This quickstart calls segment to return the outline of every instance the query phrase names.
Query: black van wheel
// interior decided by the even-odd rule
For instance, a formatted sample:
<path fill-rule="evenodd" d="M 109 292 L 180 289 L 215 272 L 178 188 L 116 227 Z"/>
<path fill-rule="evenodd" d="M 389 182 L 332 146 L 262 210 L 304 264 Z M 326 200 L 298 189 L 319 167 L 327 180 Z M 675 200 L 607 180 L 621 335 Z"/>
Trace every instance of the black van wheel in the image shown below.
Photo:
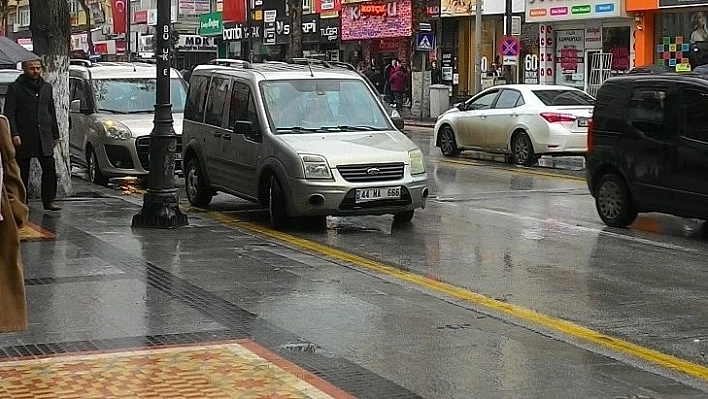
<path fill-rule="evenodd" d="M 440 143 L 440 148 L 443 155 L 449 157 L 454 157 L 459 155 L 460 151 L 457 146 L 453 130 L 449 126 L 445 126 L 441 128 L 439 141 Z"/>
<path fill-rule="evenodd" d="M 637 211 L 629 193 L 629 189 L 623 179 L 614 173 L 602 176 L 598 184 L 595 198 L 596 206 L 599 215 L 605 224 L 612 227 L 625 227 L 633 223 L 637 216 Z"/>
<path fill-rule="evenodd" d="M 184 174 L 185 176 L 185 188 L 188 200 L 192 206 L 202 207 L 206 206 L 211 202 L 213 195 L 210 189 L 205 186 L 205 180 L 198 161 L 196 158 L 190 158 L 187 163 Z"/>
<path fill-rule="evenodd" d="M 512 154 L 514 163 L 525 166 L 533 166 L 536 162 L 538 157 L 534 152 L 533 145 L 528 135 L 524 131 L 514 135 L 512 142 Z"/>
<path fill-rule="evenodd" d="M 287 219 L 286 214 L 286 202 L 284 192 L 277 178 L 272 176 L 270 180 L 269 197 L 269 203 L 270 223 L 272 228 L 277 229 L 284 227 L 286 224 Z"/>

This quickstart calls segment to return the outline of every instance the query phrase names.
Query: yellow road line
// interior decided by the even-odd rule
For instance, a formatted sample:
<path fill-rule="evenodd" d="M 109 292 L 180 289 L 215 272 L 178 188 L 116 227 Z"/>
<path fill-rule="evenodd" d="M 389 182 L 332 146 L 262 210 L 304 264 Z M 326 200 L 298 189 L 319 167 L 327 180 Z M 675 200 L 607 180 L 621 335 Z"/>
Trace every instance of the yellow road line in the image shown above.
<path fill-rule="evenodd" d="M 270 229 L 253 223 L 240 221 L 232 217 L 207 210 L 204 214 L 208 217 L 228 225 L 240 227 L 269 238 L 324 256 L 353 264 L 430 290 L 448 295 L 453 298 L 461 300 L 541 326 L 585 341 L 672 370 L 703 379 L 708 381 L 708 367 L 694 363 L 591 330 L 571 322 L 545 315 L 524 307 L 503 302 L 444 282 L 438 281 L 338 249 Z"/>
<path fill-rule="evenodd" d="M 585 178 L 583 177 L 546 172 L 530 169 L 513 169 L 488 163 L 478 163 L 474 161 L 457 160 L 447 159 L 435 159 L 436 162 L 468 166 L 486 166 L 494 168 L 496 170 L 528 175 L 535 175 L 561 179 L 581 181 L 585 181 Z"/>

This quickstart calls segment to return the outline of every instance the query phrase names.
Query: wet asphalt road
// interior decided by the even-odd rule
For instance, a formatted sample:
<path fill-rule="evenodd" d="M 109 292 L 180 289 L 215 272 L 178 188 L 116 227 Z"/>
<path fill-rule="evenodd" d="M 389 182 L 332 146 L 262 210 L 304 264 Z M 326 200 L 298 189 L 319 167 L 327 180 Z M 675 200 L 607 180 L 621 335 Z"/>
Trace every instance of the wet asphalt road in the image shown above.
<path fill-rule="evenodd" d="M 583 178 L 582 166 L 577 159 L 556 160 L 558 169 L 516 167 L 488 159 L 496 158 L 483 154 L 464 154 L 458 159 L 446 159 L 431 143 L 431 129 L 412 127 L 406 131 L 426 153 L 431 196 L 426 209 L 417 211 L 411 225 L 395 225 L 391 216 L 328 218 L 327 226 L 295 226 L 286 231 L 291 234 L 360 255 L 506 302 L 521 306 L 696 363 L 706 365 L 704 341 L 708 340 L 707 283 L 702 277 L 707 270 L 708 236 L 703 222 L 653 214 L 642 215 L 630 229 L 607 228 L 599 219 Z M 248 203 L 220 193 L 212 203 L 209 209 L 265 225 L 265 214 Z"/>

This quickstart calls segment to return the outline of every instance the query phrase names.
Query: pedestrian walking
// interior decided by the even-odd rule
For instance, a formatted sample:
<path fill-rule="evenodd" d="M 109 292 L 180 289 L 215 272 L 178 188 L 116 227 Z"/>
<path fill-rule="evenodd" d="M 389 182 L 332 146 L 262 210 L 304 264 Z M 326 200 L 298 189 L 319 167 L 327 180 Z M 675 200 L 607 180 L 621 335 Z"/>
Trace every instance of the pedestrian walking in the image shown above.
<path fill-rule="evenodd" d="M 393 95 L 393 99 L 397 109 L 402 109 L 403 105 L 403 99 L 407 84 L 407 77 L 406 72 L 404 68 L 401 63 L 397 61 L 389 77 L 391 91 Z"/>
<path fill-rule="evenodd" d="M 19 229 L 26 222 L 28 215 L 28 209 L 25 203 L 26 192 L 20 176 L 19 167 L 15 159 L 15 150 L 10 133 L 9 123 L 6 117 L 0 115 L 0 252 L 0 332 L 6 332 L 21 331 L 27 329 L 25 289 L 22 263 L 21 259 Z"/>
<path fill-rule="evenodd" d="M 41 186 L 41 196 L 45 210 L 57 211 L 62 208 L 55 202 L 57 187 L 57 177 L 53 149 L 59 142 L 59 134 L 53 97 L 52 86 L 42 78 L 42 65 L 40 60 L 23 62 L 22 66 L 24 71 L 7 89 L 4 112 L 8 119 L 13 143 L 17 149 L 16 158 L 19 165 L 22 179 L 24 186 L 28 186 L 30 163 L 32 158 L 38 158 L 42 171 Z"/>

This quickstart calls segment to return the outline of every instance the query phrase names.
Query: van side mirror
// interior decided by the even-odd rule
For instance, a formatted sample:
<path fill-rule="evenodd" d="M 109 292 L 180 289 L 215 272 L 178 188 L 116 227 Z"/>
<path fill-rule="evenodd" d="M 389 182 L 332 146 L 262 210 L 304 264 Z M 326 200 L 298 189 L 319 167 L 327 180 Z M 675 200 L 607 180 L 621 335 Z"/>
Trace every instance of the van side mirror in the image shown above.
<path fill-rule="evenodd" d="M 254 129 L 253 128 L 253 123 L 250 121 L 241 120 L 243 121 L 236 121 L 233 129 L 233 133 L 236 134 L 243 134 L 245 135 L 252 134 Z"/>
<path fill-rule="evenodd" d="M 461 111 L 462 111 L 466 110 L 466 106 L 464 102 L 460 102 L 460 103 L 455 104 L 455 107 Z"/>
<path fill-rule="evenodd" d="M 74 113 L 78 113 L 81 112 L 81 104 L 80 100 L 72 100 L 70 103 L 70 112 Z"/>

